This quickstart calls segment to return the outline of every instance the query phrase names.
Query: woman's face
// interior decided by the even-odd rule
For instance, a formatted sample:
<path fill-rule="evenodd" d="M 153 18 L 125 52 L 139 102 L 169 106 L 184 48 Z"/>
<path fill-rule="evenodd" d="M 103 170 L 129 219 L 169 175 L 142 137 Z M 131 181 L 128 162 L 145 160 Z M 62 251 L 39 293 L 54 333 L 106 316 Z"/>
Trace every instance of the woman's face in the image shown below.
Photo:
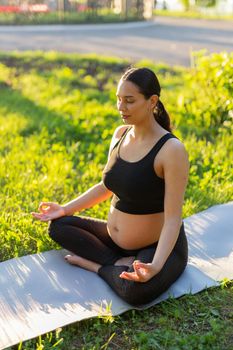
<path fill-rule="evenodd" d="M 130 81 L 120 81 L 118 86 L 116 95 L 117 97 L 117 107 L 120 113 L 123 120 L 126 124 L 138 124 L 144 121 L 150 116 L 153 116 L 153 109 L 155 105 L 154 100 L 153 102 L 153 97 L 149 99 L 145 99 L 144 95 L 140 93 L 138 87 Z M 152 95 L 155 96 L 157 95 Z"/>

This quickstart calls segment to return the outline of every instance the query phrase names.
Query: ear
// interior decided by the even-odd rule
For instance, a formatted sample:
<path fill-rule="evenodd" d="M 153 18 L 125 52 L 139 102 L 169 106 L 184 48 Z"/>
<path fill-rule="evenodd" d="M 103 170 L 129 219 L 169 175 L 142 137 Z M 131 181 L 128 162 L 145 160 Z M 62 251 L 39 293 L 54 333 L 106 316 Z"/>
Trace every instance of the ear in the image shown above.
<path fill-rule="evenodd" d="M 150 97 L 151 107 L 153 110 L 156 106 L 159 99 L 159 96 L 157 95 L 153 95 Z"/>

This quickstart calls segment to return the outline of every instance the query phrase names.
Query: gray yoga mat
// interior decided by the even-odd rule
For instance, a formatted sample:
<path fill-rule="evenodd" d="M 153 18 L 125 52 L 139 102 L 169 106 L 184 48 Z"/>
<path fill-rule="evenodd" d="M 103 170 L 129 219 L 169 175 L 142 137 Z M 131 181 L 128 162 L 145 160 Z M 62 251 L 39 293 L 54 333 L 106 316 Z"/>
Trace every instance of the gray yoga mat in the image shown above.
<path fill-rule="evenodd" d="M 65 250 L 52 250 L 43 253 L 25 256 L 0 263 L 0 350 L 10 346 L 71 323 L 84 319 L 111 312 L 112 315 L 117 315 L 134 308 L 120 299 L 101 278 L 99 278 L 96 274 L 68 264 L 64 260 Z M 165 293 L 151 303 L 138 309 L 147 308 L 172 296 L 176 298 L 189 293 L 194 294 L 208 287 L 217 286 L 219 281 L 225 278 L 233 279 L 233 202 L 222 205 L 217 205 L 184 220 L 189 244 L 189 263 L 183 274 Z"/>

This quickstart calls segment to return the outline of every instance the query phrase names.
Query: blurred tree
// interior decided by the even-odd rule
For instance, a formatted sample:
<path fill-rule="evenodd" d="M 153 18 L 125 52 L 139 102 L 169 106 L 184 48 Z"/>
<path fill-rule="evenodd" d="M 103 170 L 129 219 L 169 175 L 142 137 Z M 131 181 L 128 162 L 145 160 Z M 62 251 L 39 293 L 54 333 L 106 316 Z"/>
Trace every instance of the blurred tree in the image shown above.
<path fill-rule="evenodd" d="M 136 0 L 136 3 L 137 15 L 140 19 L 141 18 L 143 17 L 144 9 L 144 0 Z"/>
<path fill-rule="evenodd" d="M 113 8 L 114 4 L 114 0 L 107 0 L 106 3 L 106 7 L 110 9 L 111 8 Z"/>
<path fill-rule="evenodd" d="M 188 11 L 190 8 L 190 1 L 188 0 L 180 0 L 181 3 L 184 7 L 185 11 Z"/>
<path fill-rule="evenodd" d="M 87 4 L 88 10 L 91 15 L 97 15 L 98 10 L 100 3 L 99 5 L 99 1 L 93 0 L 87 0 Z"/>
<path fill-rule="evenodd" d="M 215 0 L 196 0 L 196 4 L 197 6 L 208 7 L 212 7 L 216 6 L 217 1 Z"/>

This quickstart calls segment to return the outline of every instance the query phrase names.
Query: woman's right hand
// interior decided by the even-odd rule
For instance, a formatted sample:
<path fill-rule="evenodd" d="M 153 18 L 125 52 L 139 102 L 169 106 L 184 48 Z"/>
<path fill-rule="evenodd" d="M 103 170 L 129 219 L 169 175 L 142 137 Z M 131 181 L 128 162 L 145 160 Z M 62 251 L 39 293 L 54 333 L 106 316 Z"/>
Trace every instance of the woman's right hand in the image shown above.
<path fill-rule="evenodd" d="M 38 209 L 39 211 L 39 213 L 33 212 L 31 213 L 33 217 L 40 220 L 41 221 L 48 221 L 53 220 L 60 217 L 65 216 L 65 208 L 60 205 L 56 203 L 50 202 L 41 202 Z"/>

